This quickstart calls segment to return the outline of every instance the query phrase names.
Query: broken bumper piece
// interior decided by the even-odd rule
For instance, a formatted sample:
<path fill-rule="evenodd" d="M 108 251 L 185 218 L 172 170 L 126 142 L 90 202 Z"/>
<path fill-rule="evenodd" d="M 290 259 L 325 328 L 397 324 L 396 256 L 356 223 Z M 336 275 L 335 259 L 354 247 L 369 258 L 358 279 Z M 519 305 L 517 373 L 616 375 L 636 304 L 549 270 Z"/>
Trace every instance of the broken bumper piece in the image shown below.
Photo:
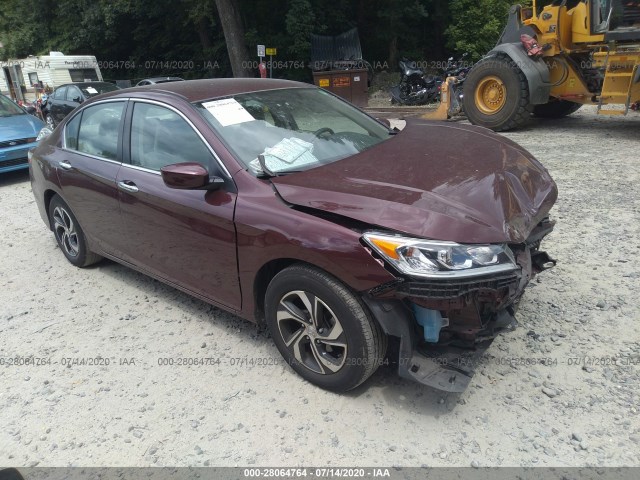
<path fill-rule="evenodd" d="M 447 392 L 461 393 L 465 390 L 473 377 L 476 368 L 481 362 L 486 351 L 494 339 L 488 339 L 476 344 L 473 349 L 467 349 L 450 346 L 435 346 L 425 350 L 415 351 L 407 363 L 406 368 L 400 366 L 399 371 L 400 376 Z"/>

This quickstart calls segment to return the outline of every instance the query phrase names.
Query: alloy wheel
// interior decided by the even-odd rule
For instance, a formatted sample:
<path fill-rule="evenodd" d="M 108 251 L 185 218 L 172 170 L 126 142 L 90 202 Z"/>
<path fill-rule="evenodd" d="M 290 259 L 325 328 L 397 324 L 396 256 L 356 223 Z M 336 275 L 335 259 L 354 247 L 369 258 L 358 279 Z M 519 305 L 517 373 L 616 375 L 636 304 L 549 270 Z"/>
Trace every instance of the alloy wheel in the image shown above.
<path fill-rule="evenodd" d="M 46 123 L 49 128 L 53 130 L 55 127 L 54 122 L 51 116 L 49 115 L 47 115 L 46 118 Z"/>
<path fill-rule="evenodd" d="M 54 229 L 56 236 L 60 244 L 67 254 L 72 257 L 77 257 L 79 253 L 79 245 L 78 234 L 74 223 L 68 212 L 62 206 L 56 206 L 53 213 Z"/>
<path fill-rule="evenodd" d="M 286 346 L 291 352 L 297 361 L 308 369 L 319 374 L 326 375 L 338 372 L 343 366 L 347 357 L 347 342 L 343 327 L 336 315 L 319 297 L 306 291 L 296 290 L 285 294 L 281 299 L 278 305 L 276 318 L 279 332 Z"/>

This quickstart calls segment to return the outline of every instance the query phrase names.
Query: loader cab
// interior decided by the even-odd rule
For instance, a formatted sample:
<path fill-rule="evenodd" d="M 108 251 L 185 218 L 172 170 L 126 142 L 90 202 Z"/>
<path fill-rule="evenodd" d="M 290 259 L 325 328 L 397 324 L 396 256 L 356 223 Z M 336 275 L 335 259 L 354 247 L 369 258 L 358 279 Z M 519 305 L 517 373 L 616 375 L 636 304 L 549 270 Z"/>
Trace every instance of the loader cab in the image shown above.
<path fill-rule="evenodd" d="M 539 17 L 543 11 L 547 6 L 562 7 L 566 7 L 567 10 L 570 10 L 576 7 L 579 3 L 583 3 L 585 0 L 539 0 L 533 2 L 534 6 L 534 10 Z"/>
<path fill-rule="evenodd" d="M 593 0 L 591 4 L 591 28 L 592 34 L 605 34 L 605 41 L 618 41 L 623 42 L 640 40 L 640 1 L 626 0 Z"/>
<path fill-rule="evenodd" d="M 602 14 L 608 14 L 608 18 L 599 25 L 594 25 L 591 27 L 605 34 L 605 41 L 609 42 L 613 41 L 623 43 L 640 41 L 640 0 L 602 0 L 593 2 L 600 5 Z"/>
<path fill-rule="evenodd" d="M 612 0 L 591 0 L 591 13 L 590 17 L 592 34 L 599 34 L 608 32 L 612 14 Z"/>
<path fill-rule="evenodd" d="M 573 9 L 569 12 L 571 16 L 571 29 L 572 43 L 576 45 L 593 44 L 603 43 L 605 40 L 604 35 L 608 31 L 611 18 L 613 4 L 622 0 L 582 0 L 575 5 Z"/>

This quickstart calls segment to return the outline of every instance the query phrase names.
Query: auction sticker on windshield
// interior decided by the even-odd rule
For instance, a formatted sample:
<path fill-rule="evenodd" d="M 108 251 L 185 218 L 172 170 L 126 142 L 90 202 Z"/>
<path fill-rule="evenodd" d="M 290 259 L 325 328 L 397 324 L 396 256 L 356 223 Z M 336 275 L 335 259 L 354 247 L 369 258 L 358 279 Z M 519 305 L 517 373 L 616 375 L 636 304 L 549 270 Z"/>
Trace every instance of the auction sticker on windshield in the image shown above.
<path fill-rule="evenodd" d="M 232 98 L 219 100 L 201 103 L 214 117 L 223 127 L 251 121 L 255 120 L 251 115 L 239 102 Z"/>

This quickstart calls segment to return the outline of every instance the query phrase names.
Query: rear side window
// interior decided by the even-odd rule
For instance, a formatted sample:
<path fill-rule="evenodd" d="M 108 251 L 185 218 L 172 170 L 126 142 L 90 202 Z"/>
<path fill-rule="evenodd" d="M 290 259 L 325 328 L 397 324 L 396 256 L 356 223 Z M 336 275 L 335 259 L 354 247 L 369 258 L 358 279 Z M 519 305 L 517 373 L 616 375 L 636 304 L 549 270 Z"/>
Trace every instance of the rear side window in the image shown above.
<path fill-rule="evenodd" d="M 78 132 L 82 114 L 77 114 L 65 127 L 65 146 L 67 149 L 76 150 L 78 149 Z"/>
<path fill-rule="evenodd" d="M 195 131 L 181 116 L 169 109 L 156 105 L 141 103 L 136 103 L 133 112 L 131 128 L 131 164 L 157 171 L 167 165 L 186 162 L 196 162 L 204 166 L 207 170 L 211 171 L 214 164 L 214 159 L 210 151 Z"/>
<path fill-rule="evenodd" d="M 99 81 L 99 79 L 96 70 L 90 68 L 88 69 L 69 69 L 69 73 L 72 81 L 73 82 Z"/>
<path fill-rule="evenodd" d="M 119 139 L 121 132 L 120 125 L 124 108 L 124 102 L 109 102 L 92 106 L 83 110 L 79 128 L 77 143 L 77 151 L 112 160 L 117 160 Z"/>

